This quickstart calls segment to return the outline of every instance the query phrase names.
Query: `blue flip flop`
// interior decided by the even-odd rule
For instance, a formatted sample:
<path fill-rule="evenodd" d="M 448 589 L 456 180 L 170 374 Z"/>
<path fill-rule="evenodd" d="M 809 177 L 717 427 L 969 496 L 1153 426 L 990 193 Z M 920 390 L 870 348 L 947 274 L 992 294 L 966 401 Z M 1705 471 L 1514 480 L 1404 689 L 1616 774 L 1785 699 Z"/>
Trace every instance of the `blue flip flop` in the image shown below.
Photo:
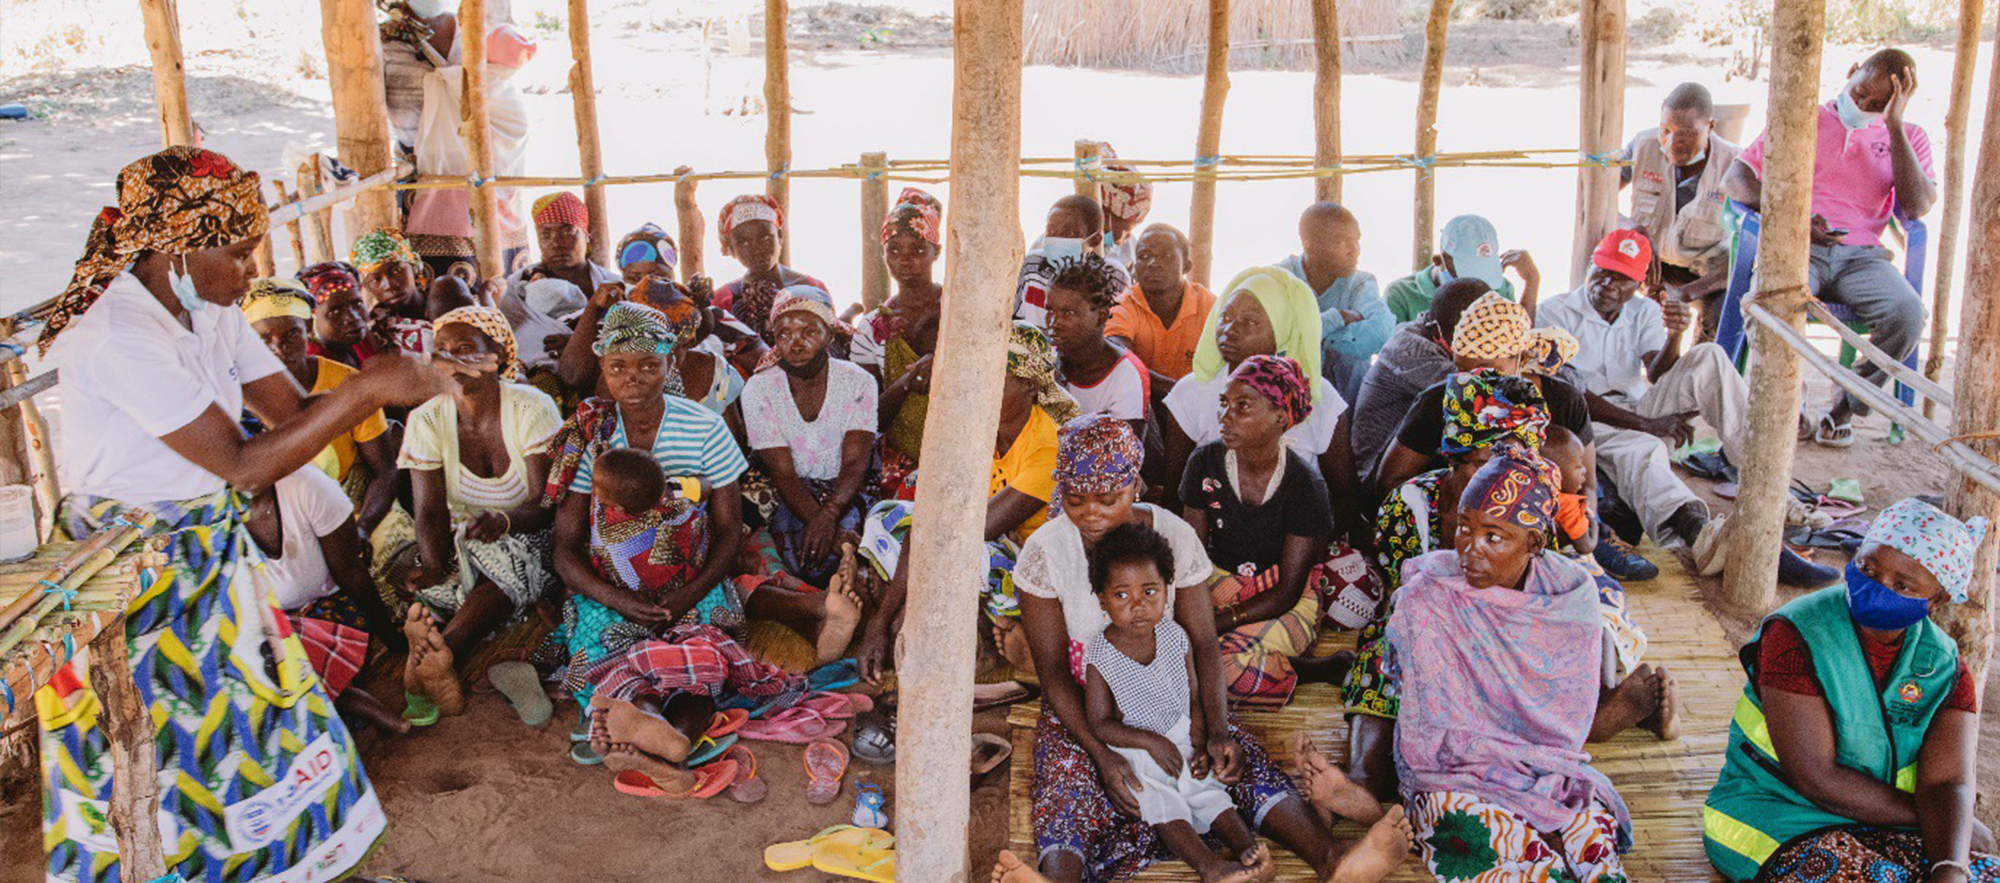
<path fill-rule="evenodd" d="M 694 749 L 685 760 L 685 766 L 690 769 L 704 765 L 718 759 L 733 745 L 738 741 L 738 736 L 733 733 L 717 738 L 704 736 L 695 743 Z"/>
<path fill-rule="evenodd" d="M 832 691 L 859 683 L 860 678 L 858 663 L 855 659 L 846 658 L 833 661 L 817 668 L 808 673 L 808 691 Z"/>

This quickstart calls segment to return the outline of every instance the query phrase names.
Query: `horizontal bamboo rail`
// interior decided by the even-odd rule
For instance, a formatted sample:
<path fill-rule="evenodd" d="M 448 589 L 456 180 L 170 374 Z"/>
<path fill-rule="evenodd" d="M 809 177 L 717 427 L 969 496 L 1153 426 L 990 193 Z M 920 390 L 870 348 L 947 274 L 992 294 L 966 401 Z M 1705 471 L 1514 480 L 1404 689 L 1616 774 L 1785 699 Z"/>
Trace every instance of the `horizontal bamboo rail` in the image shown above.
<path fill-rule="evenodd" d="M 1852 346 L 1872 363 L 1880 366 L 1895 379 L 1936 403 L 1948 408 L 1953 407 L 1954 395 L 1933 381 L 1882 351 L 1866 338 L 1835 317 L 1827 308 L 1817 301 L 1808 301 L 1805 306 L 1814 319 L 1834 330 L 1844 342 Z"/>

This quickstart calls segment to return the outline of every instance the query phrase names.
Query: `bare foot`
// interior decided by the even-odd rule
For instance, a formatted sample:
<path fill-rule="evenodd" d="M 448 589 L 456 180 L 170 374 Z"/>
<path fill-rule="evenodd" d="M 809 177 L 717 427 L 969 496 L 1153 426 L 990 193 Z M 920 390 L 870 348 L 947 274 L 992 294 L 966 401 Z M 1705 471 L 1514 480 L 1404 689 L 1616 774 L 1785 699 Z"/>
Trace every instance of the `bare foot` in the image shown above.
<path fill-rule="evenodd" d="M 1003 850 L 999 852 L 989 883 L 1051 883 L 1048 879 L 1026 864 L 1010 850 Z"/>
<path fill-rule="evenodd" d="M 1244 852 L 1240 859 L 1241 863 L 1253 873 L 1253 880 L 1263 883 L 1272 879 L 1275 874 L 1275 865 L 1269 849 L 1261 843 Z"/>
<path fill-rule="evenodd" d="M 1672 741 L 1679 738 L 1679 706 L 1677 694 L 1677 682 L 1670 670 L 1663 666 L 1658 671 L 1660 683 L 1658 707 L 1641 724 L 1652 731 L 1663 741 Z"/>
<path fill-rule="evenodd" d="M 1210 873 L 1202 875 L 1203 883 L 1258 883 L 1265 878 L 1259 876 L 1258 871 L 1241 863 L 1235 862 L 1222 862 L 1213 867 Z"/>
<path fill-rule="evenodd" d="M 829 584 L 824 597 L 824 612 L 816 642 L 817 664 L 824 665 L 843 657 L 862 616 L 862 603 L 855 586 L 856 559 L 853 545 L 843 545 L 842 550 L 841 565 Z"/>
<path fill-rule="evenodd" d="M 686 791 L 695 784 L 696 777 L 693 773 L 639 750 L 629 743 L 613 742 L 607 744 L 602 752 L 605 767 L 615 772 L 635 770 L 645 775 L 662 789 L 671 792 Z"/>
<path fill-rule="evenodd" d="M 1641 664 L 1600 702 L 1590 732 L 1589 741 L 1605 741 L 1655 715 L 1660 708 L 1662 689 L 1661 672 L 1649 664 Z"/>
<path fill-rule="evenodd" d="M 457 715 L 464 711 L 466 701 L 463 686 L 455 669 L 452 652 L 425 612 L 421 620 L 412 619 L 417 628 L 411 632 L 413 653 L 405 672 L 406 689 L 414 687 L 411 692 L 430 698 L 444 715 Z"/>
<path fill-rule="evenodd" d="M 1326 883 L 1378 883 L 1395 871 L 1409 854 L 1411 830 L 1402 805 L 1389 806 L 1380 820 L 1373 824 L 1363 838 L 1350 848 Z"/>
<path fill-rule="evenodd" d="M 1299 773 L 1305 779 L 1307 795 L 1311 804 L 1322 811 L 1363 824 L 1373 824 L 1383 816 L 1383 808 L 1366 787 L 1348 777 L 1344 771 L 1330 763 L 1312 743 L 1308 734 L 1300 733 L 1295 747 Z"/>
<path fill-rule="evenodd" d="M 691 745 L 689 738 L 661 717 L 650 714 L 628 701 L 611 699 L 600 693 L 592 696 L 593 726 L 600 717 L 604 720 L 607 734 L 611 740 L 630 744 L 639 750 L 673 762 L 684 760 L 688 755 Z"/>
<path fill-rule="evenodd" d="M 1003 618 L 993 624 L 993 636 L 997 647 L 1002 657 L 1016 670 L 1025 673 L 1032 673 L 1035 667 L 1025 630 L 1016 619 Z"/>
<path fill-rule="evenodd" d="M 404 689 L 410 694 L 422 694 L 422 688 L 414 676 L 427 643 L 425 635 L 431 627 L 429 613 L 421 604 L 413 603 L 406 609 L 405 618 L 400 627 L 404 634 L 408 648 L 404 673 Z"/>

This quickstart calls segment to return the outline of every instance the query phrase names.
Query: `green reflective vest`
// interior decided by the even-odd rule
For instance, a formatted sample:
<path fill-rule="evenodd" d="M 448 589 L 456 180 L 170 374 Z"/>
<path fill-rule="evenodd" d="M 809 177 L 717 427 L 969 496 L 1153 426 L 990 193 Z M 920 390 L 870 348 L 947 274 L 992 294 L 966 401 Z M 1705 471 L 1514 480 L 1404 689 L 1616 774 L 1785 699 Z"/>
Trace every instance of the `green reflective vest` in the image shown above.
<path fill-rule="evenodd" d="M 1916 760 L 1930 723 L 1954 683 L 1958 670 L 1957 645 L 1927 618 L 1907 630 L 1897 662 L 1879 693 L 1847 607 L 1844 586 L 1834 586 L 1796 599 L 1770 615 L 1794 624 L 1805 640 L 1833 718 L 1837 743 L 1836 762 L 1914 793 Z M 1702 810 L 1706 852 L 1717 869 L 1732 880 L 1750 880 L 1767 858 L 1789 839 L 1822 827 L 1853 822 L 1817 807 L 1786 783 L 1755 686 L 1758 649 L 1762 639 L 1762 625 L 1757 636 L 1739 652 L 1749 680 L 1732 718 L 1723 769 Z"/>

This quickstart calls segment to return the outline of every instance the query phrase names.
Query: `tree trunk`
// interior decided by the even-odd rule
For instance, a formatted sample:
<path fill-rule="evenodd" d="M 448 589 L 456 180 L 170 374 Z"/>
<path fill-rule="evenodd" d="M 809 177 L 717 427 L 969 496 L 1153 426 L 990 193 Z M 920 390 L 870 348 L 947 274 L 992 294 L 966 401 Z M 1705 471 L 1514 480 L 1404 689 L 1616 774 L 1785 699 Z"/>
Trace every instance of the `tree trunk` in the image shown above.
<path fill-rule="evenodd" d="M 1435 221 L 1435 180 L 1428 163 L 1437 151 L 1436 121 L 1439 106 L 1444 55 L 1452 0 L 1432 0 L 1425 33 L 1425 53 L 1421 72 L 1414 155 L 1420 166 L 1416 169 L 1412 267 L 1421 268 L 1429 264 L 1432 256 Z"/>
<path fill-rule="evenodd" d="M 765 0 L 765 53 L 766 75 L 764 89 L 767 117 L 765 149 L 769 178 L 766 184 L 767 194 L 778 202 L 781 212 L 789 213 L 789 179 L 787 175 L 791 160 L 791 108 L 789 87 L 788 26 L 789 0 Z M 790 264 L 790 223 L 780 227 L 780 262 Z"/>
<path fill-rule="evenodd" d="M 193 125 L 186 95 L 185 76 L 177 12 L 175 0 L 140 0 L 146 43 L 152 59 L 152 76 L 162 135 L 162 146 L 185 146 L 194 144 Z"/>
<path fill-rule="evenodd" d="M 1626 0 L 1584 0 L 1581 11 L 1582 43 L 1579 150 L 1587 156 L 1605 157 L 1617 152 L 1622 144 L 1626 53 Z M 1586 164 L 1578 169 L 1577 220 L 1574 234 L 1571 287 L 1581 284 L 1590 267 L 1590 256 L 1597 243 L 1616 226 L 1620 175 L 1618 168 Z"/>
<path fill-rule="evenodd" d="M 1945 169 L 1941 188 L 1942 204 L 1941 221 L 1936 228 L 1937 250 L 1932 272 L 1934 288 L 1929 345 L 1924 371 L 1926 377 L 1936 381 L 1941 376 L 1951 324 L 1949 320 L 1950 300 L 1964 206 L 1962 195 L 1971 93 L 1977 60 L 1983 0 L 1960 0 L 1959 30 L 1946 119 Z M 1923 404 L 1925 417 L 1933 415 L 1935 403 L 1927 398 Z"/>
<path fill-rule="evenodd" d="M 1316 64 L 1313 90 L 1315 133 L 1315 166 L 1324 169 L 1339 166 L 1341 157 L 1340 134 L 1340 115 L 1342 55 L 1339 0 L 1311 0 Z M 1315 200 L 1339 202 L 1341 197 L 1342 181 L 1339 175 L 1324 175 L 1315 179 Z"/>
<path fill-rule="evenodd" d="M 881 305 L 890 295 L 890 282 L 884 256 L 881 232 L 889 208 L 888 183 L 882 176 L 887 173 L 887 155 L 883 152 L 865 152 L 860 155 L 859 166 L 866 174 L 860 185 L 862 289 L 861 298 L 864 309 L 871 310 Z"/>
<path fill-rule="evenodd" d="M 481 279 L 499 281 L 504 274 L 499 241 L 497 194 L 491 182 L 494 175 L 494 163 L 490 140 L 491 134 L 486 85 L 486 39 L 490 30 L 486 25 L 486 0 L 462 0 L 458 17 L 463 75 L 461 137 L 471 161 L 476 185 L 470 189 L 477 269 Z"/>
<path fill-rule="evenodd" d="M 322 28 L 337 135 L 337 157 L 363 179 L 392 167 L 393 159 L 383 71 L 383 56 L 373 0 L 321 0 Z M 346 211 L 349 237 L 385 228 L 399 230 L 402 226 L 393 190 L 379 188 L 359 195 Z"/>
<path fill-rule="evenodd" d="M 1210 284 L 1213 254 L 1213 235 L 1216 191 L 1215 164 L 1219 158 L 1224 106 L 1229 86 L 1228 70 L 1229 54 L 1229 0 L 1208 0 L 1208 38 L 1205 69 L 1205 84 L 1201 102 L 1189 227 L 1193 253 L 1190 278 L 1203 285 Z"/>
<path fill-rule="evenodd" d="M 577 130 L 580 172 L 587 182 L 603 177 L 603 166 L 590 46 L 588 0 L 568 0 L 569 34 L 573 64 L 568 76 Z M 585 183 L 583 195 L 588 217 L 589 255 L 591 260 L 602 265 L 610 265 L 609 252 L 613 244 L 609 235 L 605 188 L 599 183 Z"/>

